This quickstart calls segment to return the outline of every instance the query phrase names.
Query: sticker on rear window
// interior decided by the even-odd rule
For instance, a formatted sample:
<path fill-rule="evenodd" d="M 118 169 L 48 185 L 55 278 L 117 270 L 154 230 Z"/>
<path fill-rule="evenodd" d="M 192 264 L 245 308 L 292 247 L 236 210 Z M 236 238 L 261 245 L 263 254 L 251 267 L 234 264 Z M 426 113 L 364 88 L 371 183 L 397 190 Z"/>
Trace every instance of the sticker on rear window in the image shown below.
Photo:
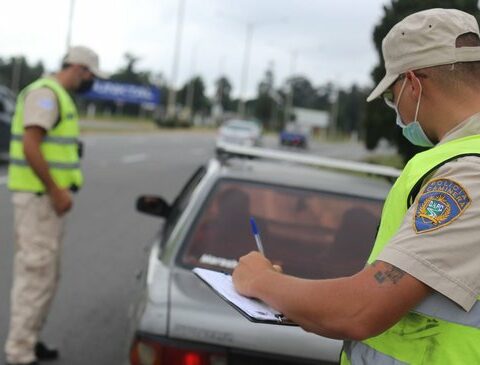
<path fill-rule="evenodd" d="M 458 183 L 452 180 L 446 179 L 438 179 L 430 182 L 426 185 L 418 202 L 414 219 L 414 228 L 417 233 L 423 233 L 438 229 L 449 224 L 460 216 L 470 204 L 471 200 L 465 189 Z"/>
<path fill-rule="evenodd" d="M 215 256 L 208 254 L 202 254 L 199 261 L 200 263 L 212 265 L 230 269 L 232 269 L 236 267 L 238 263 L 238 261 L 233 259 L 228 259 Z"/>

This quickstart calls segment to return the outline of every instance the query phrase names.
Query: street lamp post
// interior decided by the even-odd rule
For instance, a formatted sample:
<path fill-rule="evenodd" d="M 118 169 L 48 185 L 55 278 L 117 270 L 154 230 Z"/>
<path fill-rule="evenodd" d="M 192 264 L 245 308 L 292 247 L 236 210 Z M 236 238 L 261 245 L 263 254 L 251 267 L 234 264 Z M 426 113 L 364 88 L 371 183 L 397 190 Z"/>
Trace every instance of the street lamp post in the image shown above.
<path fill-rule="evenodd" d="M 296 67 L 299 54 L 304 52 L 320 50 L 320 46 L 313 46 L 315 47 L 310 47 L 299 49 L 301 48 L 289 49 L 290 59 L 290 68 L 289 72 L 290 78 L 290 83 L 288 86 L 288 91 L 286 103 L 285 108 L 285 114 L 287 118 L 286 122 L 290 121 L 290 116 L 292 115 L 293 111 L 294 90 L 293 77 L 296 71 Z M 279 48 L 278 45 L 274 47 Z"/>
<path fill-rule="evenodd" d="M 291 118 L 293 107 L 294 86 L 294 82 L 293 78 L 295 71 L 296 67 L 296 63 L 298 55 L 298 50 L 292 50 L 290 53 L 291 58 L 290 59 L 290 76 L 291 78 L 288 92 L 286 110 L 286 122 L 289 122 Z"/>
<path fill-rule="evenodd" d="M 192 51 L 191 64 L 191 78 L 187 88 L 186 102 L 187 114 L 189 119 L 193 120 L 194 113 L 193 108 L 194 97 L 195 91 L 195 69 L 197 49 L 197 45 L 195 44 Z"/>
<path fill-rule="evenodd" d="M 176 112 L 176 90 L 175 90 L 178 71 L 179 62 L 180 58 L 180 53 L 182 37 L 183 23 L 185 7 L 185 0 L 179 0 L 179 4 L 178 8 L 174 50 L 174 54 L 170 86 L 168 95 L 167 106 L 167 117 L 175 118 Z"/>
<path fill-rule="evenodd" d="M 238 108 L 238 112 L 240 116 L 244 117 L 245 113 L 245 89 L 247 84 L 249 67 L 250 56 L 250 52 L 254 27 L 254 24 L 249 21 L 246 25 L 246 36 L 245 43 L 244 56 L 241 76 L 240 91 L 240 96 Z"/>
<path fill-rule="evenodd" d="M 245 25 L 246 27 L 246 34 L 242 68 L 240 83 L 240 88 L 238 110 L 238 114 L 243 117 L 245 114 L 245 104 L 246 92 L 248 81 L 249 66 L 250 62 L 251 48 L 253 37 L 254 29 L 260 25 L 269 25 L 273 23 L 286 21 L 286 16 L 276 20 L 264 22 L 259 22 L 245 21 L 229 15 L 221 14 L 224 17 L 230 18 Z"/>
<path fill-rule="evenodd" d="M 21 69 L 23 61 L 22 57 L 20 56 L 14 56 L 12 60 L 12 75 L 11 86 L 11 90 L 16 94 L 18 93 L 20 89 Z"/>
<path fill-rule="evenodd" d="M 66 42 L 66 51 L 68 52 L 69 49 L 71 45 L 71 38 L 72 28 L 73 18 L 74 14 L 75 0 L 71 0 L 70 3 L 69 19 L 68 24 Z"/>

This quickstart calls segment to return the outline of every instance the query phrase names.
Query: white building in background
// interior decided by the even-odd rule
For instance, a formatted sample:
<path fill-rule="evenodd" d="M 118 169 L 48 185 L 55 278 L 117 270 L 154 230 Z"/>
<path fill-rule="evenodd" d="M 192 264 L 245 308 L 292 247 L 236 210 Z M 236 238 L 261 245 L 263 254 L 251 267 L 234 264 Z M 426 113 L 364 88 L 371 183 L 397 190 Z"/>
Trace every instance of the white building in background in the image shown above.
<path fill-rule="evenodd" d="M 310 132 L 311 133 L 326 132 L 329 126 L 330 120 L 330 113 L 326 111 L 321 111 L 312 109 L 300 108 L 296 107 L 292 109 L 295 116 L 295 123 L 306 129 L 307 127 Z"/>

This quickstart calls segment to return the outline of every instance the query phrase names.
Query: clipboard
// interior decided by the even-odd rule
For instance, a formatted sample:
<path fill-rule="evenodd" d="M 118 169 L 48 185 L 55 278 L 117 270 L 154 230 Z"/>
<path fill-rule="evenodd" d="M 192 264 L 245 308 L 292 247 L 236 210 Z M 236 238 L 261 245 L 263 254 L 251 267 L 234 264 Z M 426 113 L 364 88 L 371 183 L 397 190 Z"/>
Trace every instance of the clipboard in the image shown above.
<path fill-rule="evenodd" d="M 287 318 L 281 313 L 268 306 L 268 305 L 258 300 L 246 297 L 238 293 L 235 289 L 232 280 L 231 275 L 221 272 L 200 268 L 193 268 L 193 273 L 217 294 L 221 298 L 233 307 L 251 322 L 260 323 L 294 326 L 299 326 Z"/>

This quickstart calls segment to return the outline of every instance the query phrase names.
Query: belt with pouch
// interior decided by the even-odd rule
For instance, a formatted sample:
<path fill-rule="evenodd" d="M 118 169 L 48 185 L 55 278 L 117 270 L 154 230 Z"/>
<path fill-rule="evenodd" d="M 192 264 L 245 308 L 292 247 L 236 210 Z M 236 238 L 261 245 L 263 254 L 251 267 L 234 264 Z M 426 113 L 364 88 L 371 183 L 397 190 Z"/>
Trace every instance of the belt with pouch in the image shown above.
<path fill-rule="evenodd" d="M 79 191 L 79 187 L 75 185 L 71 185 L 68 189 L 69 190 L 73 193 L 75 193 Z M 46 194 L 46 192 L 35 192 L 35 195 L 39 197 L 40 197 Z"/>

